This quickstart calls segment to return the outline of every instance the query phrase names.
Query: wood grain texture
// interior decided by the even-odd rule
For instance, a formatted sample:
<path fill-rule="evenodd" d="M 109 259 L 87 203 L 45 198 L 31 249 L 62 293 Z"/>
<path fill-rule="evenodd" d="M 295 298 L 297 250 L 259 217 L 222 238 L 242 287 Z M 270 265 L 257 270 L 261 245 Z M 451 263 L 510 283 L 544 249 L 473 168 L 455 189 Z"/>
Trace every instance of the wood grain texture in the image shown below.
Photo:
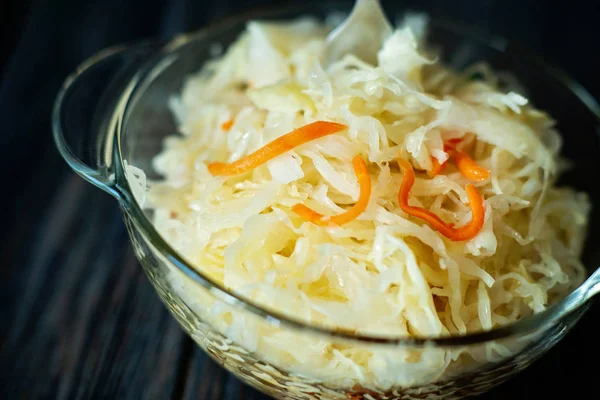
<path fill-rule="evenodd" d="M 143 393 L 155 398 L 168 398 L 173 390 L 182 343 L 187 339 L 156 296 L 131 251 L 116 203 L 73 175 L 56 197 L 33 242 L 30 260 L 24 265 L 32 267 L 27 282 L 21 290 L 20 305 L 14 316 L 11 330 L 2 352 L 2 371 L 12 370 L 10 394 L 26 393 L 33 398 L 92 398 L 100 396 L 129 398 Z M 36 385 L 30 386 L 29 381 L 35 381 Z"/>
<path fill-rule="evenodd" d="M 133 255 L 116 202 L 72 174 L 51 202 L 46 215 L 34 234 L 28 258 L 22 263 L 28 278 L 14 292 L 19 293 L 18 306 L 12 310 L 10 328 L 0 350 L 0 371 L 10 372 L 2 375 L 2 398 L 111 399 L 189 399 L 246 399 L 245 393 L 253 393 L 206 356 L 183 332 L 160 301 Z"/>
<path fill-rule="evenodd" d="M 231 374 L 222 369 L 218 364 L 204 354 L 201 349 L 195 347 L 192 361 L 184 372 L 186 378 L 181 400 L 212 400 L 216 399 L 239 400 L 251 400 L 266 399 L 266 396 L 241 382 Z M 214 382 L 221 382 L 221 385 L 215 385 Z"/>

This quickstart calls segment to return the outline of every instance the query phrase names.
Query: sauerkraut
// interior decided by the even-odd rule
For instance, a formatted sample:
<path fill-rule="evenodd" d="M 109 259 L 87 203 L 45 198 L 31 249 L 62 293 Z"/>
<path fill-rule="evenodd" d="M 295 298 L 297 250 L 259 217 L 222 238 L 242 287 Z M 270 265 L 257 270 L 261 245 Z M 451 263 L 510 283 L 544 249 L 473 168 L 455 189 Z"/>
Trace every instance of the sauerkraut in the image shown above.
<path fill-rule="evenodd" d="M 144 204 L 153 212 L 154 224 L 167 241 L 204 275 L 267 309 L 274 310 L 310 324 L 367 335 L 398 337 L 437 337 L 489 330 L 540 312 L 578 286 L 586 276 L 580 260 L 590 205 L 585 194 L 554 186 L 559 171 L 561 139 L 550 116 L 534 108 L 521 93 L 501 91 L 494 71 L 479 64 L 461 73 L 446 68 L 420 45 L 420 35 L 403 26 L 388 37 L 378 54 L 378 65 L 371 65 L 349 54 L 326 69 L 319 63 L 328 27 L 307 18 L 283 23 L 253 22 L 224 55 L 187 80 L 180 96 L 171 99 L 172 109 L 181 132 L 165 139 L 163 151 L 153 160 L 154 169 L 165 178 L 150 185 Z M 325 379 L 338 377 L 384 388 L 439 376 L 451 361 L 448 357 L 408 363 L 408 359 L 383 362 L 385 354 L 330 348 L 310 338 L 301 343 L 288 343 L 284 334 L 277 330 L 256 334 L 250 324 L 216 309 L 208 312 L 229 336 L 252 351 L 267 346 L 271 360 L 285 360 L 285 368 Z M 476 163 L 490 172 L 489 178 L 474 184 L 484 200 L 485 222 L 475 238 L 453 242 L 423 220 L 403 212 L 398 203 L 398 191 L 404 176 L 395 159 L 407 159 L 417 172 L 409 203 L 433 212 L 449 225 L 462 226 L 472 218 L 465 186 L 471 182 L 458 171 L 445 144 L 453 140 L 460 142 Z M 291 131 L 315 121 L 331 121 L 346 125 L 347 129 L 298 146 L 245 173 L 231 176 L 213 176 L 206 165 L 212 162 L 234 162 Z M 369 205 L 357 218 L 340 226 L 317 226 L 292 211 L 294 205 L 305 204 L 323 215 L 341 214 L 358 200 L 360 189 L 351 161 L 359 154 L 367 163 L 372 186 Z M 447 163 L 442 173 L 430 177 L 434 164 Z M 479 358 L 494 358 L 489 352 Z"/>

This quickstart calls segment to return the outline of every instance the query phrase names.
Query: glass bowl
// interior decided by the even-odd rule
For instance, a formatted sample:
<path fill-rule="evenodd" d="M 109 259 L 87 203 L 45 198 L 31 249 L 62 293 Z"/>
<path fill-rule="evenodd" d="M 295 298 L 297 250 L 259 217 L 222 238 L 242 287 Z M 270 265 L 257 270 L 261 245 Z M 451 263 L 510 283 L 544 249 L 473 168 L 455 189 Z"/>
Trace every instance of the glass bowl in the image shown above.
<path fill-rule="evenodd" d="M 119 202 L 135 252 L 154 287 L 165 304 L 189 335 L 214 359 L 246 383 L 274 397 L 296 399 L 390 399 L 435 398 L 456 399 L 484 392 L 527 367 L 560 340 L 587 310 L 589 302 L 569 313 L 561 313 L 560 305 L 515 324 L 490 331 L 466 336 L 431 339 L 412 339 L 359 336 L 308 325 L 266 309 L 229 292 L 189 264 L 163 240 L 151 223 L 152 215 L 138 204 L 128 180 L 127 164 L 142 168 L 151 180 L 159 178 L 152 170 L 151 160 L 160 151 L 164 137 L 178 132 L 169 105 L 169 98 L 180 93 L 185 78 L 198 70 L 217 53 L 235 40 L 249 19 L 284 20 L 307 14 L 323 20 L 336 6 L 328 3 L 295 9 L 269 11 L 232 18 L 193 34 L 180 36 L 167 43 L 147 42 L 110 48 L 87 60 L 66 81 L 57 99 L 53 117 L 55 141 L 60 152 L 71 167 L 85 179 L 114 196 Z M 511 71 L 525 86 L 526 94 L 536 106 L 549 112 L 558 122 L 558 128 L 564 135 L 564 156 L 576 161 L 563 181 L 590 194 L 592 204 L 598 204 L 599 190 L 592 173 L 599 165 L 599 107 L 583 88 L 516 45 L 497 38 L 487 38 L 466 28 L 444 21 L 432 21 L 428 41 L 442 50 L 441 58 L 448 65 L 458 69 L 483 59 L 499 70 Z M 317 363 L 321 358 L 310 352 L 315 348 L 329 352 L 352 348 L 367 351 L 374 356 L 367 371 L 358 371 L 338 365 L 335 373 L 325 374 Z M 377 371 L 387 370 L 387 362 L 392 359 L 406 361 L 395 378 L 381 379 Z M 587 244 L 584 261 L 588 265 L 599 265 L 600 250 Z M 593 210 L 589 238 L 598 238 L 598 211 Z M 414 367 L 415 359 L 428 367 L 424 371 Z"/>

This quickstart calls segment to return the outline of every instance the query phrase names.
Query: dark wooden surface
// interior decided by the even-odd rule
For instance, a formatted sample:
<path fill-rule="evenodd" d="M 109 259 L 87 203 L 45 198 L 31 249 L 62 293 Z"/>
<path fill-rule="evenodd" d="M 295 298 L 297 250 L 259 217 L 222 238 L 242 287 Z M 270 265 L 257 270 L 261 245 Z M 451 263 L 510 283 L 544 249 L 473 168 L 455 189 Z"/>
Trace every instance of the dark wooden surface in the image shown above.
<path fill-rule="evenodd" d="M 261 1 L 222 1 L 218 2 L 152 0 L 140 1 L 98 1 L 36 0 L 3 13 L 13 21 L 4 47 L 0 96 L 0 168 L 2 172 L 3 226 L 0 236 L 0 399 L 260 399 L 265 397 L 241 383 L 206 357 L 178 327 L 148 283 L 130 248 L 117 203 L 70 172 L 57 155 L 50 138 L 50 114 L 52 101 L 63 79 L 82 60 L 105 46 L 150 36 L 168 37 L 177 32 L 198 28 L 209 21 Z M 599 61 L 594 51 L 600 30 L 593 7 L 577 1 L 560 7 L 533 1 L 490 1 L 445 2 L 441 1 L 406 1 L 410 5 L 420 4 L 436 13 L 464 20 L 502 35 L 518 38 L 567 70 L 592 91 L 596 98 L 600 97 Z M 554 398 L 564 387 L 570 392 L 565 398 L 596 397 L 597 369 L 593 362 L 600 357 L 597 326 L 600 310 L 596 305 L 566 339 L 529 370 L 488 395 L 487 399 Z"/>

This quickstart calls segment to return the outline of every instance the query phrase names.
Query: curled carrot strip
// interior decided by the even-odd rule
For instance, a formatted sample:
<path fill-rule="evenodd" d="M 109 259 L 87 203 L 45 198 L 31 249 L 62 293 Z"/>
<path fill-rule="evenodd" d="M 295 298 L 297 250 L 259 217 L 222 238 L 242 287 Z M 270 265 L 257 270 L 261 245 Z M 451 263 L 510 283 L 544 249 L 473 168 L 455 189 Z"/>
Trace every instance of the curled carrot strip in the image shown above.
<path fill-rule="evenodd" d="M 208 165 L 209 172 L 213 175 L 220 176 L 237 175 L 248 171 L 292 149 L 305 143 L 321 137 L 341 131 L 347 128 L 346 126 L 338 123 L 323 121 L 317 121 L 292 131 L 278 138 L 245 157 L 231 163 L 214 162 Z"/>
<path fill-rule="evenodd" d="M 435 157 L 431 156 L 431 160 L 432 166 L 431 170 L 428 174 L 432 177 L 436 176 L 443 172 L 443 171 L 447 165 L 449 158 L 441 164 L 439 162 Z M 455 146 L 461 143 L 463 139 L 461 138 L 455 138 L 448 140 L 448 144 L 444 144 L 444 152 L 448 153 L 450 157 L 455 150 Z"/>
<path fill-rule="evenodd" d="M 448 160 L 440 164 L 437 158 L 436 158 L 432 156 L 431 159 L 432 166 L 431 170 L 428 174 L 432 177 L 434 177 L 442 173 L 445 168 L 447 164 Z"/>
<path fill-rule="evenodd" d="M 477 182 L 486 181 L 490 176 L 490 172 L 489 170 L 478 165 L 466 152 L 457 150 L 455 146 L 461 143 L 462 138 L 449 139 L 448 144 L 444 144 L 444 150 L 454 161 L 458 169 L 465 178 Z M 431 158 L 432 167 L 429 174 L 432 178 L 438 175 L 445 169 L 448 160 L 441 164 L 439 162 L 433 155 Z"/>
<path fill-rule="evenodd" d="M 221 128 L 224 132 L 228 132 L 230 130 L 234 123 L 234 121 L 233 119 L 229 119 L 221 124 Z"/>
<path fill-rule="evenodd" d="M 398 159 L 398 163 L 404 174 L 398 196 L 399 207 L 408 214 L 424 220 L 443 235 L 453 241 L 462 241 L 469 240 L 475 237 L 483 227 L 485 213 L 485 209 L 483 203 L 483 199 L 475 187 L 469 183 L 466 187 L 466 191 L 469 199 L 472 216 L 471 221 L 463 226 L 456 228 L 440 219 L 439 217 L 430 211 L 420 207 L 410 206 L 408 203 L 408 198 L 410 191 L 414 185 L 415 175 L 412 165 L 404 159 Z"/>
<path fill-rule="evenodd" d="M 366 163 L 359 155 L 353 158 L 353 164 L 354 170 L 359 182 L 360 190 L 358 201 L 348 210 L 338 215 L 329 217 L 316 212 L 302 204 L 296 204 L 291 210 L 305 219 L 319 226 L 342 225 L 355 219 L 366 210 L 370 200 L 371 194 L 371 181 Z"/>
<path fill-rule="evenodd" d="M 479 182 L 489 179 L 490 175 L 490 171 L 480 166 L 467 154 L 465 152 L 457 151 L 454 155 L 454 160 L 457 167 L 463 176 L 470 180 L 474 181 Z"/>

